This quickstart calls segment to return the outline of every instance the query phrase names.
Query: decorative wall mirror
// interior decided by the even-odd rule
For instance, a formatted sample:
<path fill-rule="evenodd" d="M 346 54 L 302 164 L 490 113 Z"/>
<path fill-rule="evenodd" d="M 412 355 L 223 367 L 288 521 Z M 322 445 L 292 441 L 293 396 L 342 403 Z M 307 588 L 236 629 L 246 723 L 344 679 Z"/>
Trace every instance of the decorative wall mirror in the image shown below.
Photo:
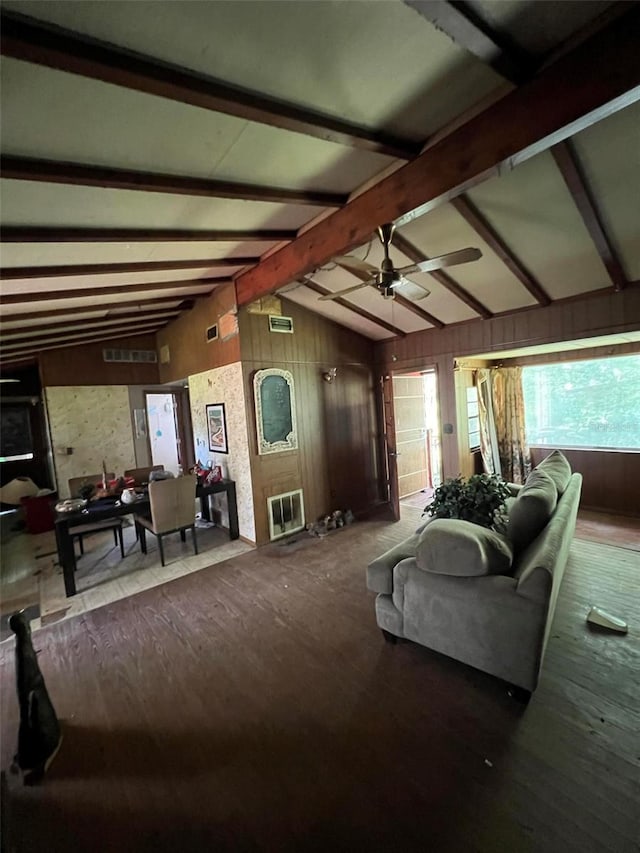
<path fill-rule="evenodd" d="M 260 455 L 298 449 L 297 435 L 295 397 L 293 377 L 289 371 L 271 368 L 256 371 L 253 381 L 257 431 L 258 451 Z"/>

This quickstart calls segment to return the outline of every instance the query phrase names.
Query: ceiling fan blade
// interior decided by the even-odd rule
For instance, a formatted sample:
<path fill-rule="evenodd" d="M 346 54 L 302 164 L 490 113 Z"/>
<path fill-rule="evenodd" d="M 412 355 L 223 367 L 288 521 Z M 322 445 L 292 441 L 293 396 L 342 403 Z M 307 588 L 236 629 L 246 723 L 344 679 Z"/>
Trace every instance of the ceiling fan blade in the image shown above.
<path fill-rule="evenodd" d="M 425 286 L 411 279 L 404 278 L 399 284 L 408 284 L 420 289 L 424 292 L 415 298 L 418 300 L 422 300 L 431 294 L 431 291 Z"/>
<path fill-rule="evenodd" d="M 373 279 L 372 281 L 363 282 L 349 288 L 342 290 L 338 292 L 327 294 L 319 297 L 319 301 L 331 300 L 345 295 L 365 287 L 369 286 L 374 283 Z"/>
<path fill-rule="evenodd" d="M 334 262 L 348 271 L 352 270 L 352 269 L 359 273 L 362 272 L 373 273 L 377 272 L 377 267 L 365 261 L 349 256 L 338 256 L 333 259 Z"/>
<path fill-rule="evenodd" d="M 481 251 L 476 248 L 465 248 L 460 250 L 430 259 L 401 268 L 397 271 L 402 275 L 419 272 L 429 272 L 455 265 L 470 262 L 479 259 L 482 255 Z"/>

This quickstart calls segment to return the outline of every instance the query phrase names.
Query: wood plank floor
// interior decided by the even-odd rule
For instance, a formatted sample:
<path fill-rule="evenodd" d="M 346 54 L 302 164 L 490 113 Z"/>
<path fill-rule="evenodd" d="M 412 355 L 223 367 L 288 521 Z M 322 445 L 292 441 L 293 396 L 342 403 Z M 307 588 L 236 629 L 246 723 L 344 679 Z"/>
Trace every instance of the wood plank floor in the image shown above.
<path fill-rule="evenodd" d="M 639 850 L 640 732 L 640 554 L 633 550 L 576 540 L 565 576 L 539 688 L 527 707 L 515 703 L 501 682 L 413 644 L 386 645 L 376 627 L 372 595 L 365 589 L 364 568 L 369 560 L 406 536 L 420 520 L 419 509 L 392 525 L 381 517 L 358 523 L 320 540 L 302 536 L 292 544 L 266 547 L 35 632 L 34 640 L 49 690 L 64 726 L 65 740 L 43 786 L 23 789 L 10 777 L 8 851 L 172 851 L 323 851 L 426 851 L 635 853 Z M 12 648 L 6 643 L 0 650 L 2 685 L 2 768 L 7 768 L 18 732 Z M 587 627 L 584 618 L 591 602 L 620 614 L 631 623 L 628 636 L 608 634 Z"/>

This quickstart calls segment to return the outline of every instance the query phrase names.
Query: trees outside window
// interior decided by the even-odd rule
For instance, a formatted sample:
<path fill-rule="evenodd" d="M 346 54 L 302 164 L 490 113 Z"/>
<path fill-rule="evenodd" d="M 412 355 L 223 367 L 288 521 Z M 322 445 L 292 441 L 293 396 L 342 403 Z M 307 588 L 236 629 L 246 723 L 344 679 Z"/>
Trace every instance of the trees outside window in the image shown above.
<path fill-rule="evenodd" d="M 527 440 L 530 445 L 551 445 L 555 447 L 583 447 L 613 449 L 640 449 L 640 354 L 598 359 L 523 367 L 523 384 Z"/>

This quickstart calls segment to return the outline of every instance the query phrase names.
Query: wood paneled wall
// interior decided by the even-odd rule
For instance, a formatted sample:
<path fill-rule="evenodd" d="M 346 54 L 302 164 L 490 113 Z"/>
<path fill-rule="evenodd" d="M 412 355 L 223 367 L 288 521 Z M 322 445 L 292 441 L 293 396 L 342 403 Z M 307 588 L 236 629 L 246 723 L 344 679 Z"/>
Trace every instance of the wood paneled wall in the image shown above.
<path fill-rule="evenodd" d="M 303 489 L 307 523 L 335 509 L 350 508 L 356 512 L 370 508 L 379 498 L 378 465 L 376 450 L 378 445 L 373 382 L 373 344 L 359 335 L 313 314 L 302 307 L 282 300 L 282 312 L 294 320 L 294 334 L 273 333 L 269 331 L 267 314 L 250 314 L 244 307 L 239 314 L 242 359 L 246 398 L 257 540 L 259 544 L 268 541 L 267 497 L 299 488 Z M 257 446 L 253 385 L 253 376 L 257 370 L 272 367 L 289 370 L 294 376 L 299 450 L 259 456 Z M 321 375 L 331 367 L 337 367 L 337 377 L 331 384 L 324 381 Z"/>
<path fill-rule="evenodd" d="M 103 360 L 103 349 L 108 348 L 119 349 L 156 350 L 156 339 L 154 334 L 148 334 L 61 349 L 45 350 L 39 356 L 42 387 L 93 385 L 132 385 L 157 384 L 159 380 L 158 363 L 108 363 Z"/>
<path fill-rule="evenodd" d="M 217 287 L 210 296 L 199 299 L 194 307 L 180 316 L 157 333 L 157 339 L 159 358 L 162 347 L 168 346 L 171 360 L 168 364 L 159 364 L 159 375 L 161 383 L 178 381 L 207 370 L 240 361 L 240 348 L 239 337 L 237 333 L 224 340 L 220 336 L 216 341 L 207 342 L 205 330 L 215 324 L 219 324 L 220 317 L 236 309 L 234 285 L 230 284 Z"/>
<path fill-rule="evenodd" d="M 457 430 L 456 398 L 454 376 L 454 360 L 461 357 L 500 352 L 507 349 L 582 339 L 627 331 L 634 331 L 640 328 L 640 286 L 630 286 L 621 292 L 603 291 L 577 299 L 559 301 L 549 306 L 530 309 L 509 315 L 451 325 L 441 330 L 435 329 L 410 334 L 403 338 L 377 343 L 374 348 L 379 371 L 419 368 L 435 364 L 438 372 L 441 423 L 453 423 L 454 435 L 442 434 L 443 470 L 444 477 L 456 476 L 460 470 L 460 459 L 456 434 Z"/>
<path fill-rule="evenodd" d="M 583 481 L 580 507 L 640 517 L 640 452 L 612 451 L 602 451 L 586 449 L 561 449 L 569 461 L 573 470 L 582 474 Z M 535 466 L 550 452 L 552 448 L 539 446 L 531 448 L 532 461 Z"/>

